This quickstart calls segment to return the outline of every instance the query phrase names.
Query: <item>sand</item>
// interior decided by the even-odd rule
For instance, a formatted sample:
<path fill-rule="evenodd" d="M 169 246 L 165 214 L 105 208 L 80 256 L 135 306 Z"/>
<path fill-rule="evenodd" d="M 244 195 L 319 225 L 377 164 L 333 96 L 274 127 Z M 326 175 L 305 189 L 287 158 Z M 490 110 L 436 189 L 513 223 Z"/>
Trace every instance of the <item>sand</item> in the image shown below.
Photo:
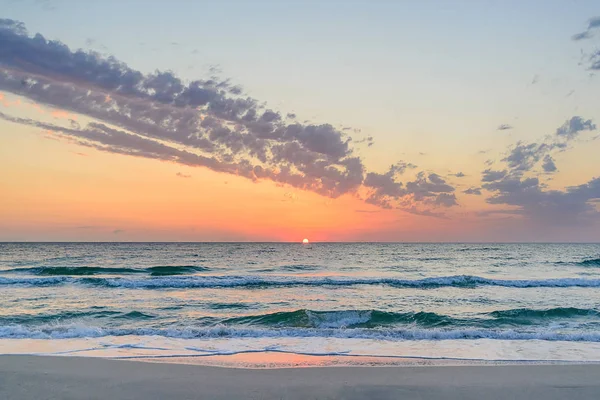
<path fill-rule="evenodd" d="M 279 369 L 241 369 L 186 365 L 151 363 L 70 357 L 0 356 L 0 400 L 36 399 L 230 399 L 439 399 L 600 399 L 600 365 L 445 366 L 429 367 L 342 367 Z"/>

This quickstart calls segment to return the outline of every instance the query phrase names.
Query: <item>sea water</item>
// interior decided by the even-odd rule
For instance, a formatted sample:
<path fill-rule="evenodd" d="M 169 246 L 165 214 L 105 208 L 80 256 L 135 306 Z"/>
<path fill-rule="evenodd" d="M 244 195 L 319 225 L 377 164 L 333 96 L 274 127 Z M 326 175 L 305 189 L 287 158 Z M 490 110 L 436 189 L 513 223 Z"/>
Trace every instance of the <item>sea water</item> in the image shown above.
<path fill-rule="evenodd" d="M 267 243 L 0 243 L 0 354 L 37 354 L 152 359 L 175 358 L 204 359 L 237 354 L 255 354 L 255 359 L 275 353 L 292 359 L 297 355 L 344 358 L 349 365 L 361 357 L 442 360 L 600 362 L 600 244 L 479 244 Z"/>

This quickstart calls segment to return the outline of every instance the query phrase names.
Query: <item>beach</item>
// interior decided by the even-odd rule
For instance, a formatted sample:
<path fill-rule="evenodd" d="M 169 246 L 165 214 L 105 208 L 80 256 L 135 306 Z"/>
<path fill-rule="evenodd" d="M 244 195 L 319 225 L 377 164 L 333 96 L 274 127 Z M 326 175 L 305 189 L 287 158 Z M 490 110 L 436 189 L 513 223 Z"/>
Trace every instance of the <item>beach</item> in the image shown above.
<path fill-rule="evenodd" d="M 600 390 L 600 365 L 527 365 L 404 367 L 337 367 L 315 368 L 251 369 L 228 368 L 68 357 L 0 356 L 0 398 L 5 400 L 50 399 L 233 399 L 462 399 L 542 399 L 546 400 L 570 398 L 577 399 L 596 399 Z"/>

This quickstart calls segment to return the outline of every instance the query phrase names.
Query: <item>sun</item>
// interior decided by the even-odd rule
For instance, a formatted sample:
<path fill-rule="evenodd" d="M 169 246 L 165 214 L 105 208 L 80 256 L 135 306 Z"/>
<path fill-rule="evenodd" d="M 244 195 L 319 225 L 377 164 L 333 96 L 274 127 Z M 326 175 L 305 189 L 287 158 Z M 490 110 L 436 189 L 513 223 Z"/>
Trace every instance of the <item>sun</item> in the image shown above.
<path fill-rule="evenodd" d="M 309 240 L 305 238 L 304 238 L 302 242 L 304 244 L 309 244 Z"/>

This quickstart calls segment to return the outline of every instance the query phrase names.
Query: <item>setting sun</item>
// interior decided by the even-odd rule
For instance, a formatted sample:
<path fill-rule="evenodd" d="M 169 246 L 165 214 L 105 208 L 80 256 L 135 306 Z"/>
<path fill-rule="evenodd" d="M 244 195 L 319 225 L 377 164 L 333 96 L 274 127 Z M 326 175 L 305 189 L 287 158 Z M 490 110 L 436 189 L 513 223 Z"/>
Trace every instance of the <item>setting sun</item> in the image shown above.
<path fill-rule="evenodd" d="M 303 239 L 302 243 L 305 244 L 309 244 L 309 240 L 305 238 L 306 239 Z"/>

